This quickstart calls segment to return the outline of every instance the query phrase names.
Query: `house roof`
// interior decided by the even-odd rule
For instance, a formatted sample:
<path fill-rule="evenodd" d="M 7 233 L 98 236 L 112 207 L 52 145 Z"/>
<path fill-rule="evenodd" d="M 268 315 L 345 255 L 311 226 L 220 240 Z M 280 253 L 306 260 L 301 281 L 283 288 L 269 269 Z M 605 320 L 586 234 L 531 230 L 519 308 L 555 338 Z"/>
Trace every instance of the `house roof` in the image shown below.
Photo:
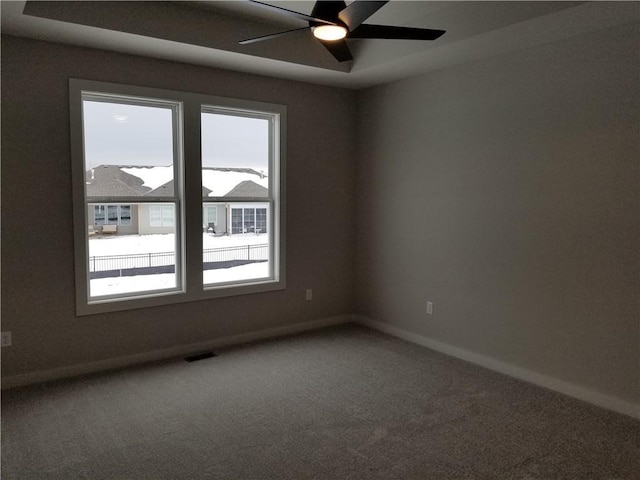
<path fill-rule="evenodd" d="M 150 191 L 145 195 L 149 196 L 172 196 L 174 192 L 174 184 L 173 180 L 172 180 Z M 202 197 L 210 196 L 211 190 L 204 186 L 202 188 Z"/>
<path fill-rule="evenodd" d="M 151 188 L 145 186 L 142 179 L 121 170 L 121 167 L 112 165 L 102 165 L 86 171 L 86 192 L 88 197 L 95 196 L 142 196 L 151 191 Z"/>
<path fill-rule="evenodd" d="M 242 196 L 267 196 L 268 192 L 268 177 L 262 173 L 250 168 L 231 168 L 207 167 L 202 169 L 202 181 L 204 186 L 211 190 L 209 197 Z M 241 194 L 236 189 L 246 181 L 254 183 L 257 187 L 246 186 L 242 189 L 250 193 L 250 188 L 254 193 L 261 192 L 259 195 L 245 194 Z M 258 187 L 263 187 L 261 191 Z M 236 190 L 233 195 L 231 193 Z"/>
<path fill-rule="evenodd" d="M 224 196 L 231 197 L 268 197 L 268 189 L 250 180 L 245 180 L 240 183 Z"/>
<path fill-rule="evenodd" d="M 101 165 L 86 171 L 86 191 L 88 197 L 93 197 L 172 196 L 174 192 L 173 168 L 167 167 L 156 167 L 127 165 Z M 266 197 L 268 193 L 268 177 L 262 173 L 250 168 L 216 167 L 205 167 L 202 171 L 203 184 L 202 189 L 202 197 Z"/>

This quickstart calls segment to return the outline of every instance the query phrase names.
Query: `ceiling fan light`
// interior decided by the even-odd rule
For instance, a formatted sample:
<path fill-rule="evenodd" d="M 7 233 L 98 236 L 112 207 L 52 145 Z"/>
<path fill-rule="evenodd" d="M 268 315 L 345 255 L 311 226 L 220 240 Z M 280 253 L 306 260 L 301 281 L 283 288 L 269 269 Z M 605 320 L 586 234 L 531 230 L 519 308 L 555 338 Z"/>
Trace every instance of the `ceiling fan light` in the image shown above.
<path fill-rule="evenodd" d="M 348 32 L 346 28 L 342 26 L 338 25 L 321 25 L 312 28 L 313 35 L 320 40 L 329 41 L 333 41 L 340 40 L 346 37 Z"/>

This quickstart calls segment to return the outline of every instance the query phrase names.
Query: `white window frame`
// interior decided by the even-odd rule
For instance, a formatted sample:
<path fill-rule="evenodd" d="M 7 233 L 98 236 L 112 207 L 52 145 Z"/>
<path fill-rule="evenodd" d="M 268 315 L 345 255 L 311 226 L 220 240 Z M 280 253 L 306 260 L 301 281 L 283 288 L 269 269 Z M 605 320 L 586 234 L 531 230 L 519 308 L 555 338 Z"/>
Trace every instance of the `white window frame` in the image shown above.
<path fill-rule="evenodd" d="M 76 79 L 69 79 L 75 260 L 76 290 L 76 315 L 86 315 L 218 298 L 223 297 L 286 289 L 285 235 L 286 205 L 285 179 L 286 151 L 286 107 L 281 105 L 176 91 Z M 174 182 L 177 196 L 167 202 L 166 197 L 154 199 L 140 197 L 144 202 L 171 203 L 176 204 L 176 272 L 178 288 L 166 291 L 140 292 L 95 300 L 89 298 L 88 229 L 85 192 L 86 174 L 84 166 L 82 97 L 84 91 L 116 98 L 153 99 L 179 104 L 182 111 L 175 135 L 178 155 L 182 161 L 176 160 Z M 251 116 L 264 115 L 270 119 L 271 141 L 269 160 L 270 222 L 270 251 L 271 267 L 269 277 L 225 284 L 203 285 L 202 244 L 202 215 L 201 122 L 200 117 L 204 107 L 244 113 Z M 110 203 L 137 204 L 136 199 L 102 199 L 91 203 Z"/>
<path fill-rule="evenodd" d="M 220 203 L 225 202 L 230 205 L 230 211 L 234 208 L 241 208 L 243 212 L 243 230 L 244 228 L 244 209 L 249 208 L 251 203 L 256 202 L 263 204 L 268 204 L 267 211 L 272 211 L 278 203 L 280 187 L 280 167 L 276 161 L 280 154 L 280 144 L 284 145 L 284 141 L 278 142 L 277 133 L 281 127 L 280 115 L 274 112 L 266 112 L 230 104 L 214 104 L 208 103 L 201 106 L 201 114 L 205 113 L 235 117 L 242 117 L 265 120 L 268 122 L 270 145 L 268 156 L 268 197 L 231 197 L 225 196 L 221 197 L 203 196 L 202 205 L 213 202 Z M 280 275 L 280 271 L 278 259 L 284 256 L 276 248 L 278 244 L 275 240 L 279 237 L 267 231 L 269 238 L 269 269 L 268 278 L 276 278 Z M 206 291 L 224 290 L 230 285 L 244 283 L 249 285 L 264 281 L 262 279 L 249 279 L 241 281 L 212 283 L 203 285 Z M 267 218 L 267 222 L 275 220 L 276 214 Z M 271 223 L 266 230 L 270 230 L 269 226 L 275 231 L 275 225 Z M 232 231 L 231 221 L 228 226 L 228 232 Z"/>

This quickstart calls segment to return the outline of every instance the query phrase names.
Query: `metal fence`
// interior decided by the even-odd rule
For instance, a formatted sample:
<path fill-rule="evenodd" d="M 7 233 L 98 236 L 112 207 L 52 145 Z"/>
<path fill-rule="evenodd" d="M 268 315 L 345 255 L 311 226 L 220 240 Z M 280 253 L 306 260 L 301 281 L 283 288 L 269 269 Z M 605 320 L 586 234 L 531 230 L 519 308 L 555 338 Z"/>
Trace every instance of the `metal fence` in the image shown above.
<path fill-rule="evenodd" d="M 203 249 L 203 262 L 206 263 L 227 262 L 235 260 L 260 261 L 268 260 L 268 252 L 269 254 L 268 244 L 260 244 L 258 245 L 250 245 L 208 249 Z"/>
<path fill-rule="evenodd" d="M 175 265 L 175 252 L 162 252 L 158 253 L 149 253 L 121 255 L 97 256 L 89 257 L 89 271 L 94 272 L 138 268 L 147 268 L 171 265 Z"/>
<path fill-rule="evenodd" d="M 165 266 L 175 265 L 175 252 L 160 252 L 158 253 L 148 253 L 121 255 L 95 256 L 89 257 L 89 269 L 90 273 L 120 270 L 148 268 L 152 269 Z M 226 263 L 234 261 L 268 261 L 269 248 L 267 243 L 257 245 L 250 245 L 207 249 L 203 249 L 203 263 L 207 264 Z"/>

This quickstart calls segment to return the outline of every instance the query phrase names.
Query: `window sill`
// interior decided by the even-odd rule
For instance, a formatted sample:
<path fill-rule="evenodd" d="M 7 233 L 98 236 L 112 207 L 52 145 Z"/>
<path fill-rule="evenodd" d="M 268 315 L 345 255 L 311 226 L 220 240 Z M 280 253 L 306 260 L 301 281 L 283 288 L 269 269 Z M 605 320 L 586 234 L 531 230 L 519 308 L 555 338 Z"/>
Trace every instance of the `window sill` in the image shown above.
<path fill-rule="evenodd" d="M 76 305 L 76 316 L 82 316 L 122 311 L 145 308 L 209 300 L 219 298 L 284 290 L 286 286 L 284 280 L 264 280 L 239 284 L 215 286 L 206 286 L 203 290 L 198 292 L 170 291 L 156 292 L 146 295 L 138 295 L 134 297 L 125 297 L 118 299 L 110 298 L 103 300 L 92 300 L 87 303 L 81 302 Z"/>

